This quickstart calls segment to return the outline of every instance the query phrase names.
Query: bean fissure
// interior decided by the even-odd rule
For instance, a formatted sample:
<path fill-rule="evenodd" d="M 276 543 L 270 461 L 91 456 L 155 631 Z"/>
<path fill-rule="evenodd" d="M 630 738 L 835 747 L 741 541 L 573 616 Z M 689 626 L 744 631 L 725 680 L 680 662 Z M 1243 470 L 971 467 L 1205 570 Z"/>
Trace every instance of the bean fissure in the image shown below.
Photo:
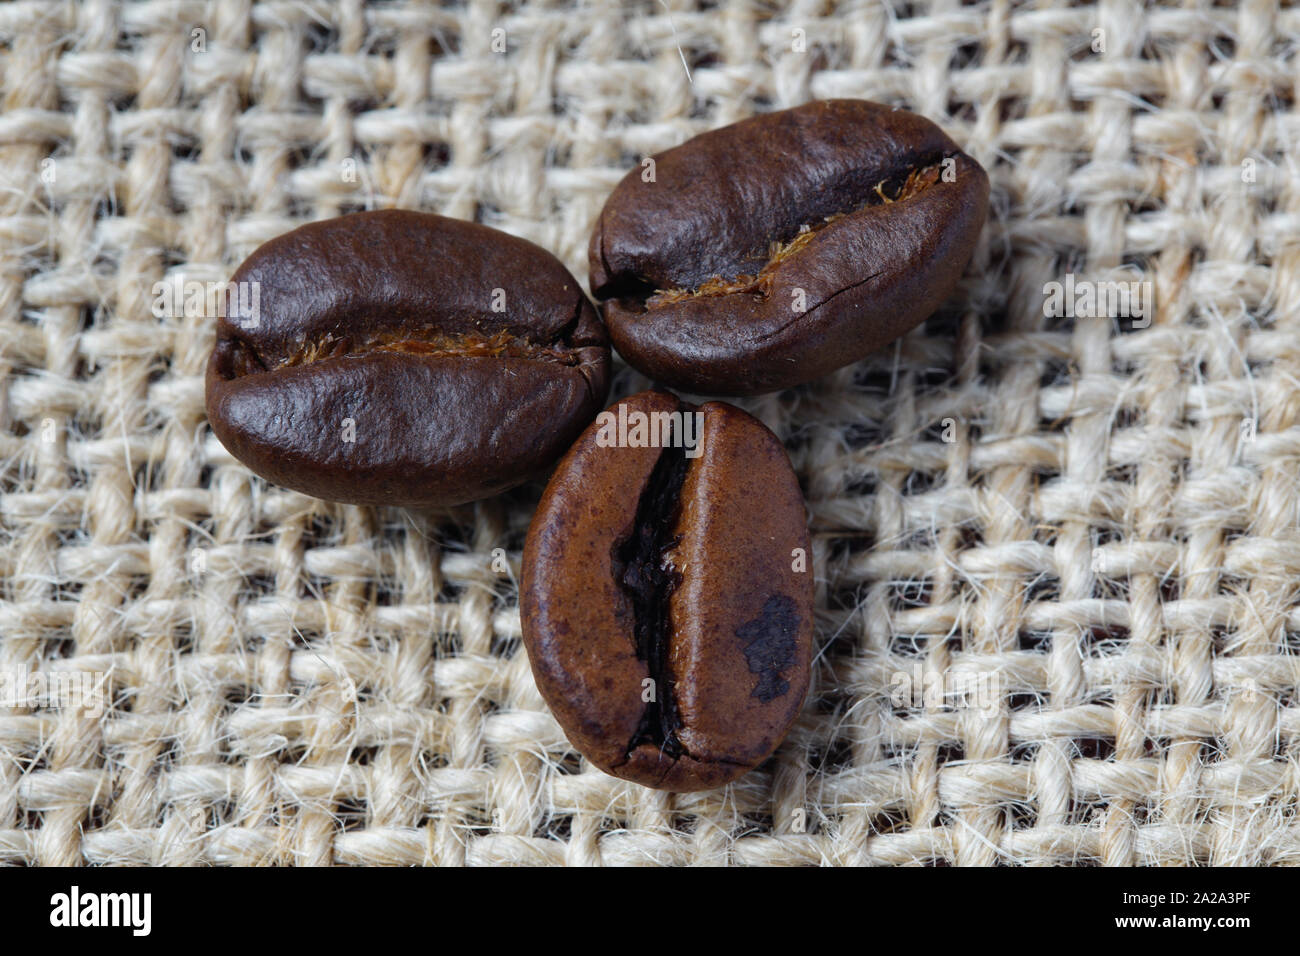
<path fill-rule="evenodd" d="M 304 342 L 277 364 L 275 368 L 288 368 L 313 364 L 346 356 L 356 356 L 381 352 L 392 352 L 428 358 L 520 358 L 569 365 L 577 365 L 581 358 L 567 347 L 536 343 L 527 338 L 502 331 L 489 335 L 478 333 L 453 334 L 427 328 L 405 331 L 381 332 L 366 336 L 356 335 L 335 336 L 328 334 L 316 340 Z"/>
<path fill-rule="evenodd" d="M 940 156 L 908 167 L 906 173 L 899 173 L 877 183 L 865 200 L 846 212 L 835 213 L 814 224 L 802 223 L 795 235 L 787 241 L 774 241 L 769 246 L 767 262 L 757 274 L 742 274 L 729 279 L 719 276 L 712 277 L 694 289 L 652 289 L 646 293 L 644 303 L 647 310 L 670 306 L 689 299 L 752 293 L 764 298 L 770 295 L 778 268 L 807 245 L 821 231 L 836 222 L 870 207 L 903 202 L 925 191 L 939 180 L 943 161 L 950 157 Z"/>
<path fill-rule="evenodd" d="M 614 545 L 613 576 L 632 602 L 637 657 L 647 665 L 654 695 L 647 702 L 636 731 L 626 747 L 629 754 L 644 743 L 651 743 L 667 756 L 677 759 L 685 752 L 677 736 L 680 723 L 669 660 L 671 636 L 670 598 L 683 578 L 666 557 L 679 540 L 674 530 L 688 464 L 684 448 L 670 447 L 663 450 L 640 497 L 632 529 L 628 536 Z"/>

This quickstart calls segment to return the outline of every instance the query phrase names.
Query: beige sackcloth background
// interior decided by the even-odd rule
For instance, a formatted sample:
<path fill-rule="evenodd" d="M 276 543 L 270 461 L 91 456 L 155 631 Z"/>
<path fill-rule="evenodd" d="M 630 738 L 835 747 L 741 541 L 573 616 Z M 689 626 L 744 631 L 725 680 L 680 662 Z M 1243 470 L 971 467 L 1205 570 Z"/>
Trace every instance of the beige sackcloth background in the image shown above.
<path fill-rule="evenodd" d="M 1287 3 L 987 2 L 611 3 L 108 2 L 0 4 L 0 676 L 0 855 L 9 864 L 1283 864 L 1300 862 L 1300 532 L 1300 192 L 1297 167 L 1300 9 Z M 515 580 L 538 484 L 491 501 L 433 514 L 331 505 L 264 484 L 222 450 L 205 423 L 202 380 L 212 319 L 151 314 L 158 280 L 222 281 L 256 245 L 302 222 L 365 208 L 406 206 L 484 222 L 549 247 L 585 282 L 588 231 L 613 184 L 642 157 L 755 112 L 838 95 L 882 100 L 931 116 L 991 171 L 993 209 L 976 256 L 948 307 L 894 349 L 808 386 L 744 402 L 785 440 L 807 495 L 818 591 L 818 661 L 806 711 L 773 760 L 724 791 L 674 796 L 623 783 L 582 764 L 539 699 L 521 646 Z M 1066 276 L 1150 281 L 1156 305 L 1149 320 L 1044 316 L 1044 285 Z M 648 384 L 624 370 L 616 396 Z"/>

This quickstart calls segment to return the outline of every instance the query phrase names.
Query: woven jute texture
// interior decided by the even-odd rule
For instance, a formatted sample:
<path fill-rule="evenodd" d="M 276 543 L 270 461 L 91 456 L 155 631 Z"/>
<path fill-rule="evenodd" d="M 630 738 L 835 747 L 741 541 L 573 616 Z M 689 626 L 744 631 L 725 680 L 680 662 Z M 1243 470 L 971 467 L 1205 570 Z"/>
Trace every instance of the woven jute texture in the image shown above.
<path fill-rule="evenodd" d="M 237 2 L 0 4 L 0 810 L 0 861 L 18 864 L 996 864 L 1300 863 L 1300 532 L 1300 171 L 1300 9 L 1276 2 L 929 3 L 499 4 Z M 785 440 L 807 497 L 818 598 L 817 659 L 811 696 L 794 731 L 770 762 L 726 790 L 675 796 L 616 781 L 582 762 L 540 700 L 521 645 L 515 581 L 539 483 L 494 500 L 436 513 L 329 505 L 257 480 L 218 444 L 204 419 L 202 375 L 214 322 L 201 314 L 155 314 L 155 282 L 223 280 L 257 244 L 308 220 L 391 205 L 480 220 L 551 248 L 585 281 L 585 240 L 608 191 L 642 157 L 753 113 L 840 95 L 885 101 L 932 117 L 991 171 L 991 218 L 961 286 L 941 312 L 892 349 L 813 384 L 742 403 Z M 1146 316 L 1048 314 L 1046 287 L 1069 282 L 1146 281 L 1155 305 Z M 615 397 L 649 384 L 622 368 Z"/>

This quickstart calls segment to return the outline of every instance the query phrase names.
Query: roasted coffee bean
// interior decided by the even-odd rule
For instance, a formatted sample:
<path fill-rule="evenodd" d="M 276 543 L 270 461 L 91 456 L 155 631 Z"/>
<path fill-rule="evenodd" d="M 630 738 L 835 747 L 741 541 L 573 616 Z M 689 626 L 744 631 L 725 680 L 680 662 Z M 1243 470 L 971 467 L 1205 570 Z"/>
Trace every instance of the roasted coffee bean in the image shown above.
<path fill-rule="evenodd" d="M 573 745 L 604 772 L 651 787 L 683 792 L 721 786 L 758 765 L 773 752 L 799 713 L 808 686 L 813 624 L 813 581 L 803 499 L 784 447 L 763 424 L 729 403 L 708 403 L 696 408 L 661 390 L 631 396 L 600 415 L 561 461 L 540 502 L 525 544 L 521 598 L 523 636 L 537 685 Z"/>
<path fill-rule="evenodd" d="M 642 372 L 666 384 L 699 393 L 754 394 L 806 382 L 859 359 L 889 343 L 928 317 L 950 295 L 973 251 L 986 214 L 989 187 L 985 171 L 932 123 L 918 115 L 865 101 L 831 99 L 760 116 L 697 136 L 629 173 L 616 187 L 599 217 L 589 248 L 591 284 L 618 353 Z"/>
<path fill-rule="evenodd" d="M 575 279 L 556 258 L 536 245 L 481 225 L 413 211 L 363 212 L 304 226 L 262 245 L 236 271 L 207 372 L 207 410 L 214 432 L 235 457 L 269 481 L 325 499 L 351 503 L 426 506 L 458 504 L 504 491 L 550 466 L 605 404 L 609 373 L 608 337 Z"/>

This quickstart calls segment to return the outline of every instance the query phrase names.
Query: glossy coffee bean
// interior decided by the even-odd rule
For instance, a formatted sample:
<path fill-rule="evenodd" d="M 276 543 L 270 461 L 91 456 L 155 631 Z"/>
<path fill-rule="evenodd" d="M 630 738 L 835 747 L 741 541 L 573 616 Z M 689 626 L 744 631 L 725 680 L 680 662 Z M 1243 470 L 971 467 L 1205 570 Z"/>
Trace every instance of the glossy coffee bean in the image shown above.
<path fill-rule="evenodd" d="M 560 462 L 539 504 L 525 544 L 521 598 L 523 636 L 537 685 L 573 745 L 604 772 L 651 787 L 684 792 L 721 786 L 759 764 L 773 752 L 799 713 L 808 686 L 813 625 L 813 579 L 803 500 L 785 449 L 764 424 L 725 402 L 690 406 L 664 391 L 635 394 L 601 414 Z M 675 448 L 664 437 L 664 422 L 674 415 L 687 426 Z"/>
<path fill-rule="evenodd" d="M 206 375 L 208 415 L 214 431 L 230 453 L 271 482 L 324 499 L 353 503 L 416 506 L 452 505 L 486 497 L 516 485 L 552 465 L 605 403 L 609 373 L 608 338 L 575 279 L 554 256 L 533 244 L 484 226 L 415 211 L 364 212 L 304 226 L 262 245 L 239 267 Z"/>
<path fill-rule="evenodd" d="M 915 114 L 864 101 L 827 100 L 760 116 L 697 136 L 629 173 L 616 187 L 599 217 L 589 248 L 591 285 L 616 348 L 628 362 L 658 381 L 696 393 L 755 394 L 808 381 L 867 356 L 923 321 L 950 295 L 972 253 L 986 215 L 989 185 L 985 171 L 932 123 Z"/>

